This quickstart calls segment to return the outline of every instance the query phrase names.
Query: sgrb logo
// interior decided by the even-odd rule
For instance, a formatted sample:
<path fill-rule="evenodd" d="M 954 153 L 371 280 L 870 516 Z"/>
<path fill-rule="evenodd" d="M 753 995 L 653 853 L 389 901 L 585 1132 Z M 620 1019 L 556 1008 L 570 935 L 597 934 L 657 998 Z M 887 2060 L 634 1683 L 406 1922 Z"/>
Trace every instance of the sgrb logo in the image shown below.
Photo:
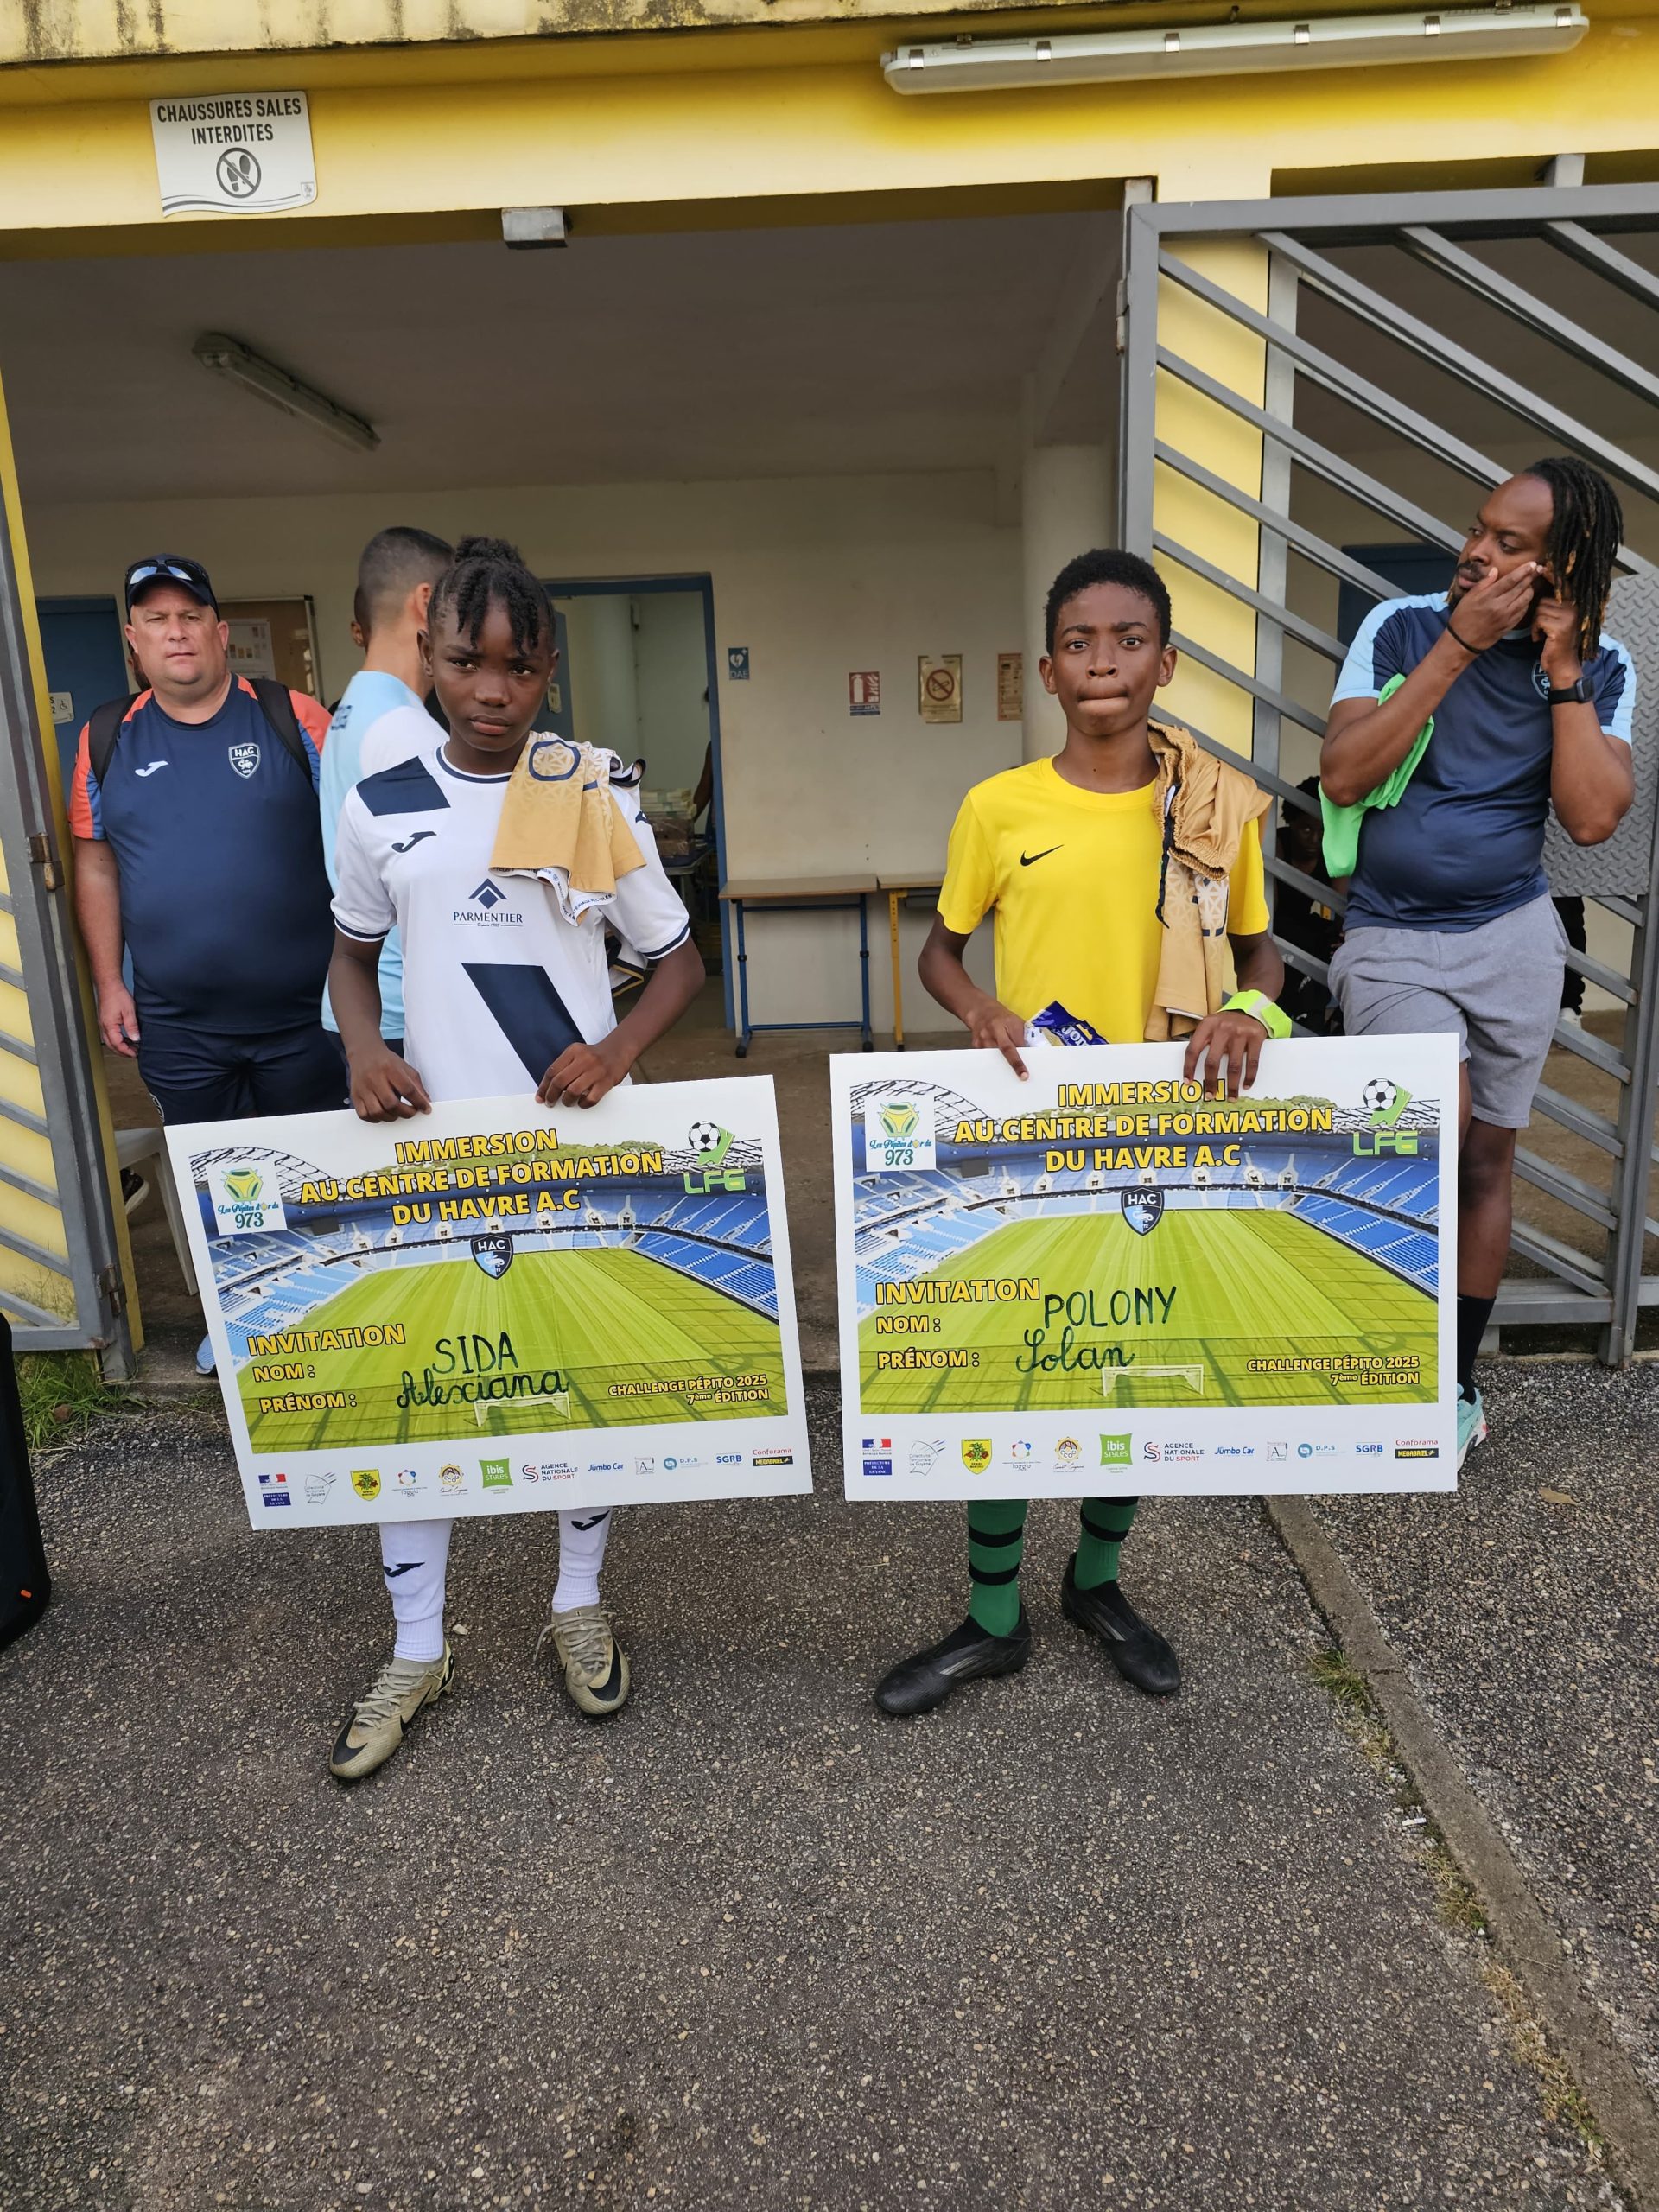
<path fill-rule="evenodd" d="M 743 1169 L 724 1165 L 734 1141 L 734 1134 L 709 1119 L 694 1121 L 688 1132 L 688 1142 L 696 1157 L 697 1167 L 683 1173 L 683 1189 L 696 1195 L 710 1192 L 741 1192 L 747 1186 Z"/>
<path fill-rule="evenodd" d="M 493 1280 L 499 1280 L 505 1274 L 513 1260 L 514 1246 L 511 1232 L 474 1236 L 470 1241 L 471 1255 L 477 1265 Z"/>
<path fill-rule="evenodd" d="M 982 1472 L 990 1465 L 992 1455 L 992 1445 L 988 1439 L 964 1440 L 961 1446 L 961 1455 L 964 1466 L 969 1471 L 976 1473 Z"/>
<path fill-rule="evenodd" d="M 1417 1131 L 1398 1126 L 1413 1095 L 1405 1088 L 1387 1078 L 1375 1077 L 1364 1083 L 1361 1099 L 1369 1116 L 1369 1127 L 1353 1133 L 1352 1149 L 1355 1155 L 1363 1157 L 1415 1155 L 1420 1148 Z"/>
<path fill-rule="evenodd" d="M 1166 1194 L 1161 1188 L 1137 1187 L 1123 1189 L 1121 1198 L 1122 1213 L 1126 1224 L 1139 1236 L 1147 1236 L 1158 1225 L 1165 1212 Z"/>
<path fill-rule="evenodd" d="M 866 1172 L 873 1173 L 932 1169 L 936 1165 L 935 1105 L 931 1097 L 899 1096 L 867 1104 L 864 1113 Z"/>
<path fill-rule="evenodd" d="M 245 1163 L 221 1163 L 210 1169 L 209 1184 L 218 1232 L 222 1235 L 247 1234 L 286 1228 L 285 1209 L 273 1178 L 266 1166 Z"/>

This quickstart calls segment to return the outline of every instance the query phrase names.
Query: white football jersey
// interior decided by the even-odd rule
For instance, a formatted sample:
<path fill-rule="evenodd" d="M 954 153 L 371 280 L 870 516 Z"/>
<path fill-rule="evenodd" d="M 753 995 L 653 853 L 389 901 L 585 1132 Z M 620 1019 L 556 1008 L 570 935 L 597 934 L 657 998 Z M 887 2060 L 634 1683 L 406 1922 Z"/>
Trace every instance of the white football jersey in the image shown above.
<path fill-rule="evenodd" d="M 510 774 L 472 776 L 449 766 L 441 741 L 432 748 L 365 778 L 349 794 L 341 812 L 336 849 L 335 922 L 343 935 L 373 943 L 396 925 L 404 945 L 404 1055 L 435 1100 L 503 1096 L 533 1088 L 572 1041 L 597 1042 L 615 1027 L 601 917 L 595 912 L 576 925 L 562 917 L 550 888 L 540 877 L 492 872 L 489 865 Z M 668 880 L 632 791 L 612 789 L 611 799 L 627 821 L 646 863 L 620 878 L 607 918 L 651 962 L 661 959 L 690 935 L 687 912 Z"/>

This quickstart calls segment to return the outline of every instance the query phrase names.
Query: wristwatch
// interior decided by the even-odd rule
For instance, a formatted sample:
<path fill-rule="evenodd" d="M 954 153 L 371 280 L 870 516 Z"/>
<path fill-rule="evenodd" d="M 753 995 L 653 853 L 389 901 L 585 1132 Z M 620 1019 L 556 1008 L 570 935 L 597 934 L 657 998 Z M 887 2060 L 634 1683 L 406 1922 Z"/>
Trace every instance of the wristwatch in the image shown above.
<path fill-rule="evenodd" d="M 1281 1007 L 1260 991 L 1249 991 L 1234 995 L 1224 1002 L 1221 1011 L 1237 1011 L 1251 1016 L 1261 1022 L 1273 1039 L 1288 1039 L 1293 1033 L 1293 1023 Z"/>
<path fill-rule="evenodd" d="M 1582 673 L 1573 685 L 1560 688 L 1549 685 L 1546 693 L 1548 703 L 1551 708 L 1573 703 L 1588 703 L 1592 702 L 1593 691 L 1588 677 Z"/>

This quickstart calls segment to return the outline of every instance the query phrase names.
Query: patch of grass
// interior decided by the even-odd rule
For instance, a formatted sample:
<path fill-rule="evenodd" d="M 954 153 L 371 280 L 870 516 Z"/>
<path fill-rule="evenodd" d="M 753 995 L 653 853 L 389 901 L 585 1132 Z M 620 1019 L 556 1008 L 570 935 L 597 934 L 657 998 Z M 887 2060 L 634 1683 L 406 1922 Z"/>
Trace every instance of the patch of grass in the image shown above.
<path fill-rule="evenodd" d="M 94 1355 L 65 1351 L 20 1354 L 16 1362 L 25 1432 L 31 1453 L 72 1443 L 101 1416 L 133 1411 L 137 1402 L 129 1392 L 104 1382 Z"/>

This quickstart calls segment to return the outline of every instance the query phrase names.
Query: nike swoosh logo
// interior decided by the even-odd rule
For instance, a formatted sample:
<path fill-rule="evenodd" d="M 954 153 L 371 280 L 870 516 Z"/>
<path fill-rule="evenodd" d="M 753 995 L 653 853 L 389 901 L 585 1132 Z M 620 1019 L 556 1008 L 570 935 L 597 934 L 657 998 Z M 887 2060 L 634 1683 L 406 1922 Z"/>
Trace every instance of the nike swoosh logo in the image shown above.
<path fill-rule="evenodd" d="M 1027 855 L 1022 851 L 1020 859 L 1020 864 L 1023 867 L 1028 867 L 1061 848 L 1058 845 L 1046 849 L 1035 855 Z"/>
<path fill-rule="evenodd" d="M 171 764 L 165 760 L 154 762 L 143 768 L 135 768 L 134 774 L 140 779 L 145 779 Z"/>
<path fill-rule="evenodd" d="M 429 830 L 422 830 L 415 833 L 405 841 L 392 843 L 391 850 L 400 854 L 407 853 L 423 839 L 435 836 L 436 833 Z"/>

